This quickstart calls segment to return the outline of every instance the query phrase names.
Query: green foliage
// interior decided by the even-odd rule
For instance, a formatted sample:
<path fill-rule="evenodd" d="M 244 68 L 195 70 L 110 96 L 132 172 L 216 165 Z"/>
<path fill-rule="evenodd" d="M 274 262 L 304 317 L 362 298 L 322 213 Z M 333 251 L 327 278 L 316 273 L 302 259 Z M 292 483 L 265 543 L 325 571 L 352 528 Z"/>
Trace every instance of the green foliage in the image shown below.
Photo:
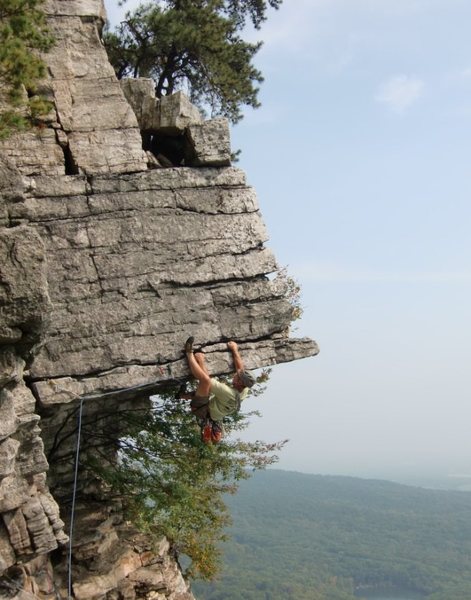
<path fill-rule="evenodd" d="M 195 583 L 195 594 L 202 600 L 267 600 L 354 600 L 354 590 L 382 589 L 403 590 L 406 598 L 410 589 L 428 600 L 468 600 L 471 596 L 471 493 L 429 490 L 380 481 L 338 477 L 318 476 L 269 470 L 241 484 L 239 493 L 228 501 L 234 524 L 228 531 L 230 541 L 223 544 L 224 566 L 221 579 L 211 584 Z"/>
<path fill-rule="evenodd" d="M 292 308 L 292 315 L 291 320 L 294 321 L 300 319 L 303 313 L 303 308 L 301 302 L 301 288 L 296 279 L 289 275 L 287 267 L 282 267 L 277 273 L 275 281 L 280 283 L 285 286 L 285 291 L 286 297 L 290 303 Z"/>
<path fill-rule="evenodd" d="M 24 129 L 40 114 L 49 109 L 49 104 L 36 95 L 38 81 L 45 75 L 45 65 L 36 52 L 46 52 L 52 44 L 52 37 L 48 34 L 45 24 L 45 18 L 41 8 L 41 0 L 2 0 L 0 8 L 0 86 L 8 107 L 0 112 L 0 138 L 4 138 L 15 129 Z"/>
<path fill-rule="evenodd" d="M 238 33 L 249 20 L 258 29 L 265 19 L 268 5 L 277 9 L 283 0 L 158 0 L 153 3 L 141 5 L 133 12 L 129 12 L 116 31 L 105 33 L 104 40 L 110 60 L 118 77 L 152 77 L 156 83 L 156 96 L 160 97 L 181 89 L 189 93 L 191 101 L 202 108 L 209 107 L 211 114 L 225 115 L 235 123 L 242 117 L 241 105 L 259 107 L 257 85 L 263 81 L 261 73 L 251 63 L 262 43 L 246 43 Z"/>
<path fill-rule="evenodd" d="M 239 414 L 226 418 L 223 424 L 227 434 L 219 445 L 205 445 L 201 440 L 200 429 L 190 412 L 187 403 L 175 401 L 171 393 L 153 398 L 150 408 L 144 410 L 120 412 L 120 431 L 126 431 L 126 437 L 116 440 L 119 458 L 118 463 L 88 462 L 110 487 L 110 493 L 122 498 L 129 517 L 140 529 L 155 536 L 166 535 L 178 553 L 187 555 L 191 560 L 188 576 L 210 579 L 217 573 L 219 565 L 219 544 L 225 537 L 224 528 L 230 523 L 229 515 L 223 496 L 236 492 L 237 482 L 250 476 L 248 469 L 261 469 L 277 460 L 274 454 L 284 443 L 246 442 L 232 438 L 232 434 L 247 427 L 248 416 Z"/>

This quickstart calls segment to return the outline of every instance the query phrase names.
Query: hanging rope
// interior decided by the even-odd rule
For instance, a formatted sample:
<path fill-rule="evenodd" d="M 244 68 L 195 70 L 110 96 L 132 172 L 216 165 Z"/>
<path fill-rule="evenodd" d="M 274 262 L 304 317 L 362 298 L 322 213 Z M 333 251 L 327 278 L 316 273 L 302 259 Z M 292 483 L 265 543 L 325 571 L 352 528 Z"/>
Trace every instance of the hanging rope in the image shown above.
<path fill-rule="evenodd" d="M 75 515 L 75 509 L 78 479 L 78 472 L 80 449 L 82 421 L 83 409 L 84 400 L 89 400 L 97 398 L 101 398 L 110 395 L 116 395 L 116 391 L 94 395 L 84 396 L 79 395 L 58 385 L 52 380 L 48 380 L 48 384 L 56 391 L 61 391 L 76 399 L 80 400 L 78 416 L 77 439 L 75 458 L 74 479 L 73 486 L 71 510 L 69 537 L 68 562 L 68 598 L 72 600 L 72 556 L 73 534 Z M 128 391 L 138 389 L 145 389 L 149 387 L 149 384 L 140 384 L 125 389 Z"/>
<path fill-rule="evenodd" d="M 70 522 L 69 540 L 68 563 L 68 597 L 72 599 L 72 554 L 73 534 L 75 511 L 76 494 L 77 490 L 79 458 L 81 435 L 83 404 L 83 398 L 80 398 L 80 403 L 78 415 L 77 441 L 76 448 L 74 477 L 72 499 Z"/>

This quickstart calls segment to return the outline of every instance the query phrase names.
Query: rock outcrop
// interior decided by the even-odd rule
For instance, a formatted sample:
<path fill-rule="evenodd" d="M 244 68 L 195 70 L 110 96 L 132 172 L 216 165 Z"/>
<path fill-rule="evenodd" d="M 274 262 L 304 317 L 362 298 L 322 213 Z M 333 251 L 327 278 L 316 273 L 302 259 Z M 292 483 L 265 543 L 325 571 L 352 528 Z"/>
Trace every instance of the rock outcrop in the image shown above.
<path fill-rule="evenodd" d="M 85 402 L 84 419 L 104 427 L 114 426 L 102 416 L 120 407 L 144 402 L 164 385 L 184 381 L 189 375 L 181 347 L 190 333 L 203 345 L 211 372 L 224 375 L 232 370 L 225 342 L 236 338 L 248 368 L 258 368 L 317 354 L 317 347 L 310 339 L 290 339 L 289 328 L 293 313 L 285 280 L 270 276 L 279 270 L 272 252 L 265 246 L 267 235 L 254 193 L 243 172 L 230 166 L 229 126 L 225 118 L 206 121 L 182 93 L 158 101 L 148 80 L 117 82 L 100 39 L 104 13 L 101 0 L 48 0 L 46 7 L 50 27 L 58 42 L 46 58 L 49 76 L 42 87 L 55 106 L 40 128 L 14 135 L 0 144 L 0 598 L 66 598 L 72 578 L 72 595 L 83 600 L 143 598 L 185 600 L 192 597 L 165 539 L 153 546 L 123 520 L 119 502 L 103 502 L 97 483 L 84 477 L 80 491 L 94 498 L 94 504 L 77 502 L 71 569 L 67 566 L 66 548 L 73 474 L 78 400 Z"/>
<path fill-rule="evenodd" d="M 48 294 L 44 245 L 38 234 L 28 226 L 0 229 L 0 476 L 0 573 L 10 573 L 14 580 L 21 572 L 23 584 L 26 577 L 26 564 L 40 569 L 49 568 L 48 554 L 68 540 L 63 530 L 64 524 L 59 515 L 59 507 L 49 491 L 46 481 L 47 462 L 39 425 L 40 417 L 36 411 L 36 402 L 31 390 L 25 383 L 24 374 L 25 365 L 41 338 L 51 306 Z M 12 176 L 12 169 L 2 168 L 0 187 L 3 199 L 15 198 L 20 189 L 18 179 Z M 2 597 L 2 587 L 0 583 L 0 597 Z"/>

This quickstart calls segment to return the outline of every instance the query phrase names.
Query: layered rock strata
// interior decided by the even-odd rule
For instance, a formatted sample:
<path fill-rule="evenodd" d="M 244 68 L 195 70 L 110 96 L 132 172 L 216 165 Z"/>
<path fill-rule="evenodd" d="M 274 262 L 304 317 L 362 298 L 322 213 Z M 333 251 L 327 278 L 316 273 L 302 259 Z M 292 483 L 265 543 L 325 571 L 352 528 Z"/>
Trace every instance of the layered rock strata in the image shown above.
<path fill-rule="evenodd" d="M 315 342 L 289 338 L 293 309 L 288 298 L 288 284 L 277 273 L 276 260 L 266 245 L 267 235 L 254 193 L 241 171 L 230 166 L 229 124 L 223 119 L 204 120 L 183 94 L 157 101 L 149 81 L 117 82 L 100 39 L 104 13 L 101 1 L 47 0 L 48 23 L 58 42 L 46 58 L 49 74 L 42 90 L 55 106 L 38 129 L 15 135 L 0 145 L 0 597 L 66 598 L 71 577 L 73 596 L 84 600 L 144 598 L 186 600 L 192 597 L 165 540 L 153 545 L 124 522 L 119 503 L 108 501 L 93 476 L 81 470 L 72 551 L 72 571 L 68 570 L 65 548 L 69 526 L 79 399 L 84 403 L 84 420 L 90 440 L 113 427 L 112 413 L 148 401 L 149 395 L 190 376 L 181 349 L 189 333 L 204 347 L 211 373 L 224 374 L 233 370 L 225 341 L 236 338 L 248 368 L 257 368 L 317 354 Z M 83 453 L 99 446 L 84 441 Z"/>
<path fill-rule="evenodd" d="M 43 127 L 14 136 L 2 144 L 2 148 L 14 161 L 20 172 L 27 175 L 57 175 L 79 173 L 116 173 L 138 171 L 146 168 L 147 160 L 141 145 L 141 136 L 135 116 L 130 106 L 125 100 L 100 38 L 105 16 L 102 0 L 46 0 L 42 7 L 48 16 L 48 26 L 55 39 L 55 44 L 45 58 L 48 67 L 49 77 L 39 89 L 53 104 L 54 108 L 44 120 Z"/>
<path fill-rule="evenodd" d="M 314 350 L 310 341 L 290 341 L 286 335 L 292 313 L 284 282 L 265 277 L 277 269 L 273 254 L 264 245 L 266 233 L 253 190 L 246 186 L 243 173 L 235 169 L 198 169 L 177 168 L 109 178 L 99 177 L 35 178 L 29 191 L 8 209 L 11 222 L 33 230 L 42 240 L 48 260 L 48 287 L 52 305 L 48 334 L 30 369 L 30 378 L 42 403 L 63 402 L 68 394 L 90 395 L 185 378 L 188 373 L 181 349 L 189 332 L 205 346 L 211 368 L 218 373 L 232 370 L 222 340 L 238 338 L 250 368 L 292 359 Z M 50 383 L 52 377 L 63 392 L 55 392 Z"/>
<path fill-rule="evenodd" d="M 57 503 L 50 493 L 46 481 L 47 464 L 34 395 L 24 381 L 25 366 L 41 337 L 51 306 L 48 294 L 44 246 L 39 235 L 29 228 L 0 228 L 0 512 L 0 574 L 9 573 L 9 577 L 0 582 L 0 597 L 6 597 L 6 591 L 16 594 L 16 579 L 20 573 L 23 584 L 28 577 L 26 564 L 42 570 L 50 568 L 48 554 L 67 541 Z M 16 197 L 18 178 L 12 177 L 13 169 L 1 168 L 0 199 Z M 19 589 L 36 589 L 31 580 L 29 584 L 19 586 Z M 0 201 L 0 207 L 5 208 L 5 203 Z"/>

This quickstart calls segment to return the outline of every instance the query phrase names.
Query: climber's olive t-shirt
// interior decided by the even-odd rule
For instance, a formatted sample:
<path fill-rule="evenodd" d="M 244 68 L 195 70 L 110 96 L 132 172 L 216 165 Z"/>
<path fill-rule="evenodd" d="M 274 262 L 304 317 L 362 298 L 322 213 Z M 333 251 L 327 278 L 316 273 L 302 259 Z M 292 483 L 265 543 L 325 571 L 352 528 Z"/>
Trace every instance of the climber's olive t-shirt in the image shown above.
<path fill-rule="evenodd" d="M 211 418 L 216 421 L 220 421 L 225 416 L 238 410 L 241 402 L 247 397 L 248 392 L 248 388 L 245 388 L 242 392 L 238 392 L 236 389 L 213 378 L 211 380 L 211 393 L 209 401 L 209 410 Z"/>

